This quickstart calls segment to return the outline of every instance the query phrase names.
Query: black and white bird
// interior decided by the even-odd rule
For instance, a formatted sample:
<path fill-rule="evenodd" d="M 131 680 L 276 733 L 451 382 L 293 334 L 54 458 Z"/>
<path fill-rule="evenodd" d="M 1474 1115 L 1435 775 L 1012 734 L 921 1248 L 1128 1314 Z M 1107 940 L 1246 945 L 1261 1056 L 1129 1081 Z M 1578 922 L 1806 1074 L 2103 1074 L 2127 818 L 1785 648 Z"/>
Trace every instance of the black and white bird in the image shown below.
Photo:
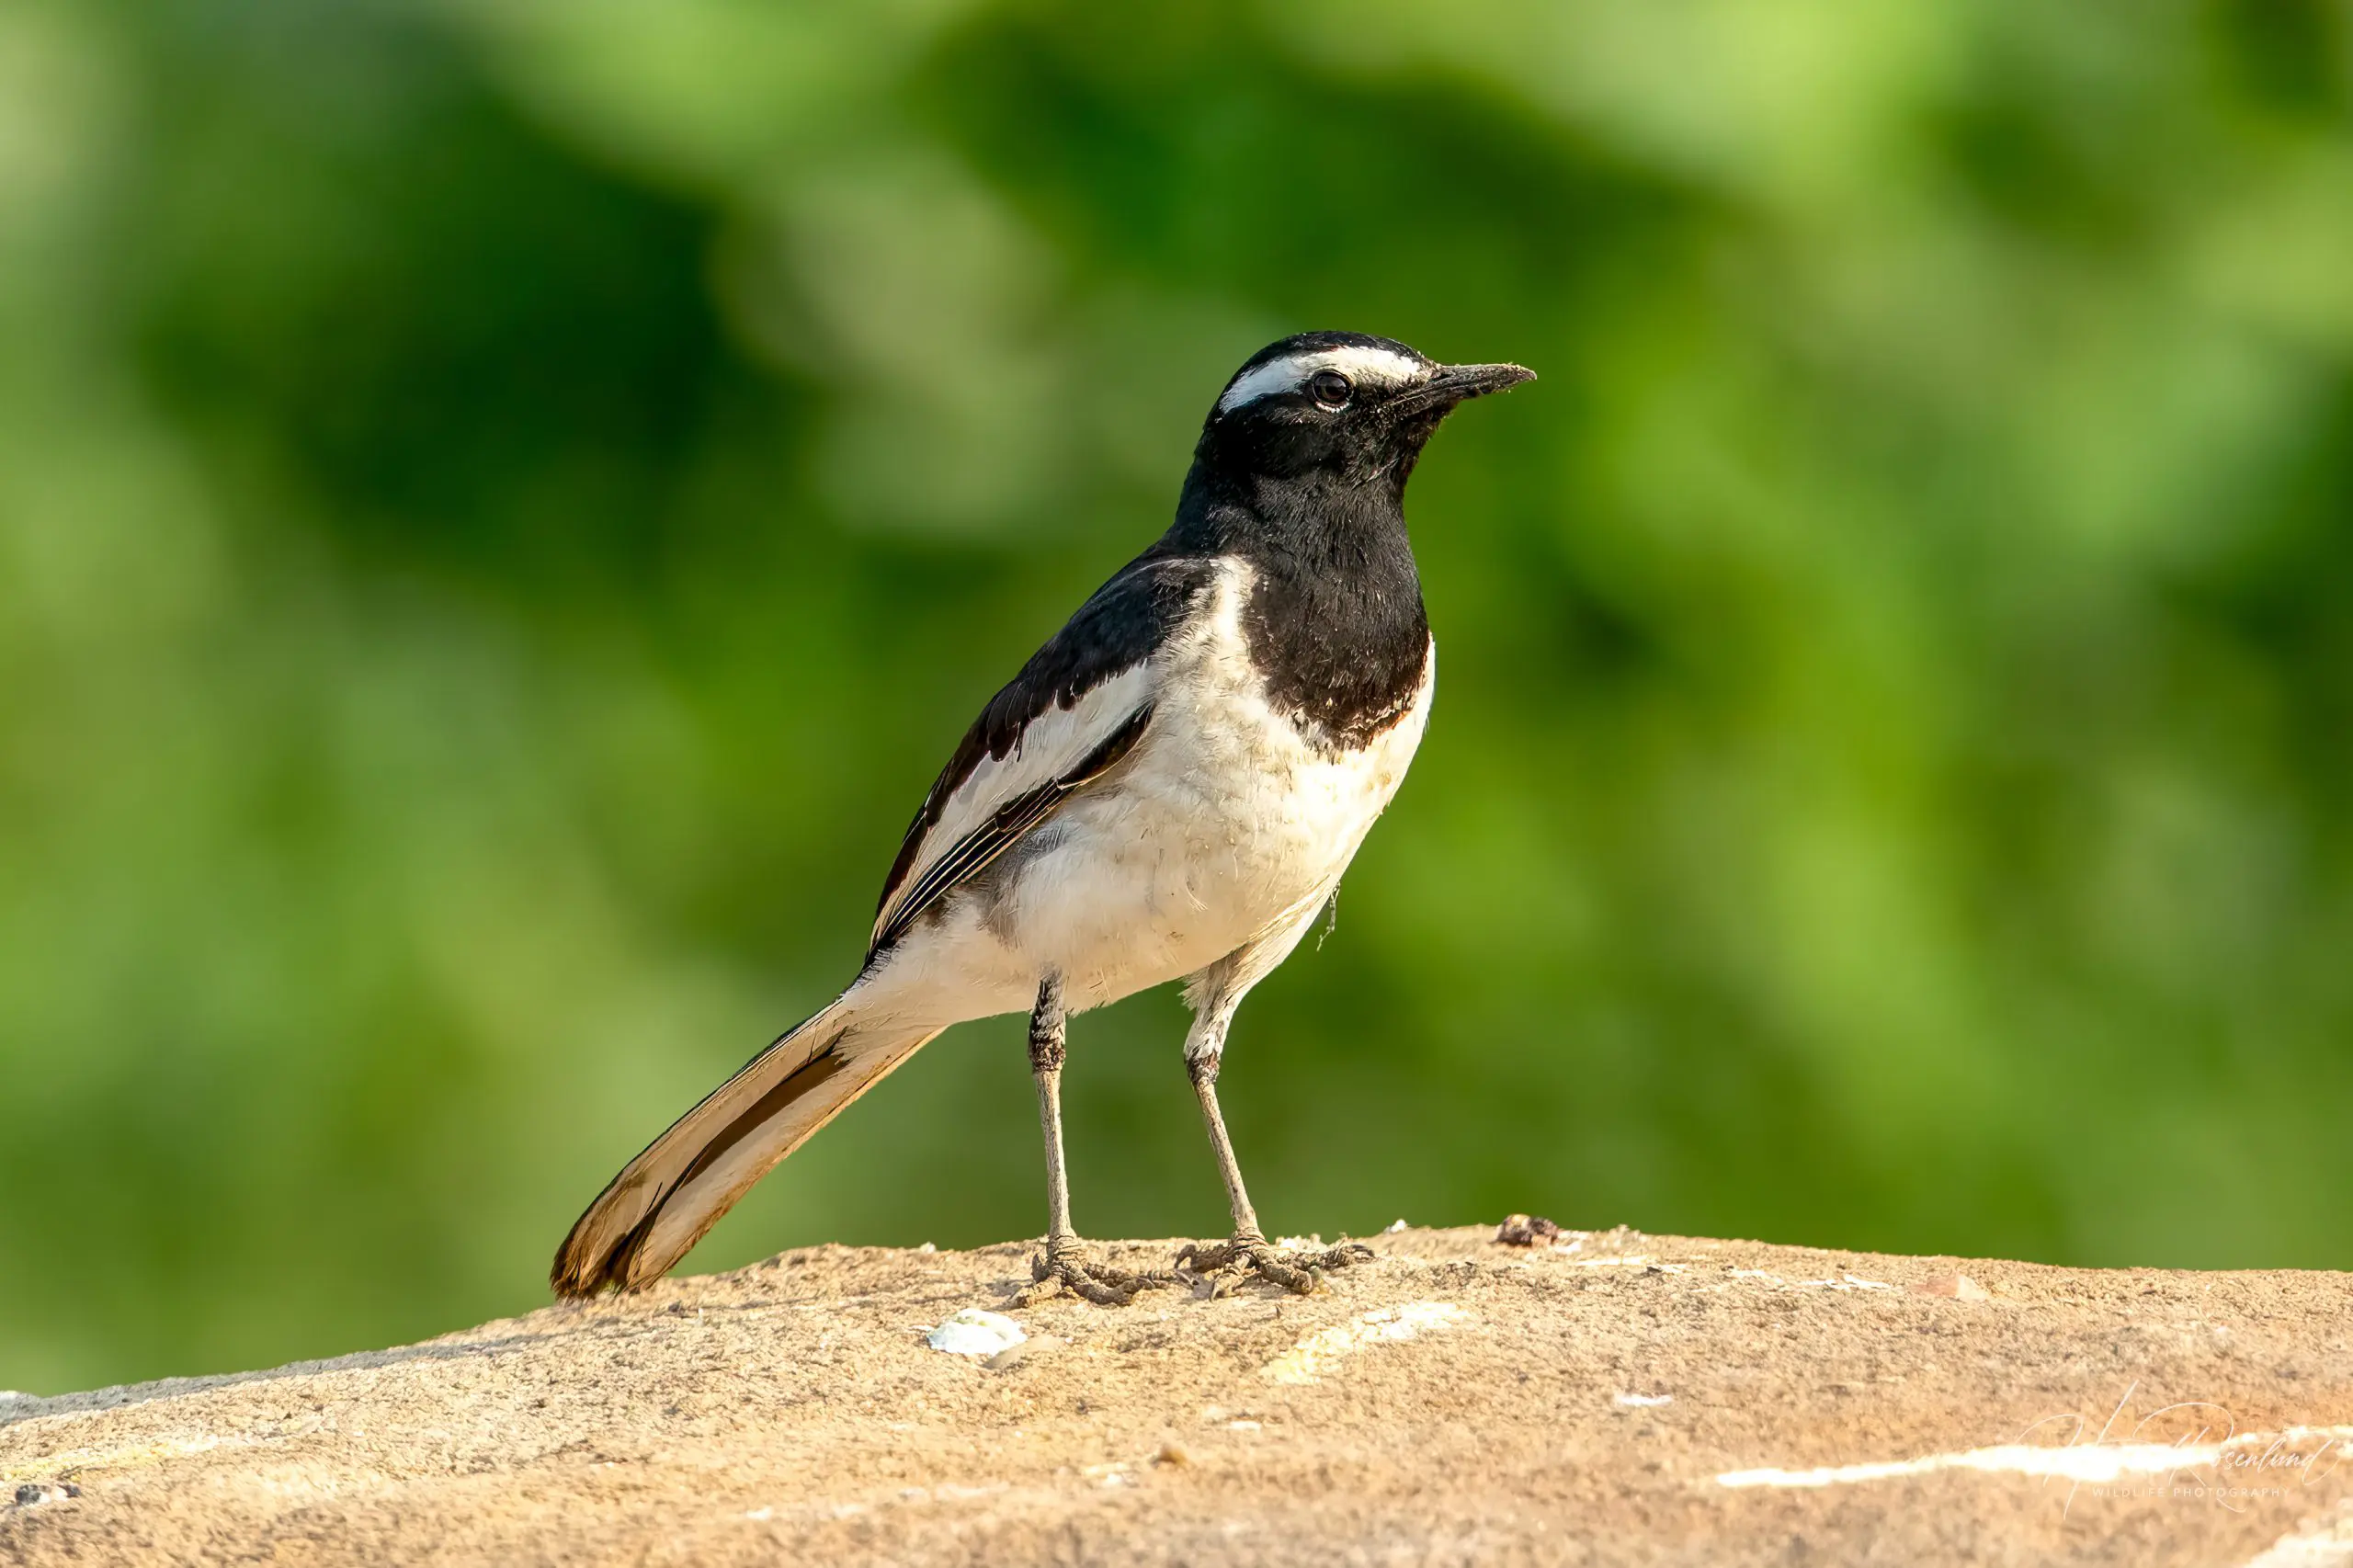
<path fill-rule="evenodd" d="M 1395 340 L 1323 331 L 1288 337 L 1254 355 L 1229 381 L 1208 415 L 1169 531 L 1097 591 L 983 710 L 930 790 L 889 872 L 863 969 L 840 997 L 768 1047 L 632 1159 L 575 1223 L 555 1257 L 551 1282 L 566 1297 L 641 1285 L 663 1276 L 767 1171 L 949 1025 L 1026 1008 L 1049 1178 L 1049 1226 L 1037 1277 L 1108 1303 L 1169 1277 L 1127 1274 L 1089 1259 L 1071 1223 L 1058 1096 L 1067 1016 L 1180 978 L 1194 1017 L 1184 1051 L 1233 1209 L 1232 1240 L 1186 1256 L 1197 1269 L 1241 1266 L 1296 1290 L 1345 1256 L 1284 1256 L 1269 1245 L 1247 1197 L 1214 1091 L 1230 1024 L 1243 997 L 1300 943 L 1400 783 L 1422 737 L 1435 686 L 1435 653 L 1402 506 L 1407 482 L 1427 441 L 1459 402 L 1532 379 L 1516 364 L 1439 365 Z"/>

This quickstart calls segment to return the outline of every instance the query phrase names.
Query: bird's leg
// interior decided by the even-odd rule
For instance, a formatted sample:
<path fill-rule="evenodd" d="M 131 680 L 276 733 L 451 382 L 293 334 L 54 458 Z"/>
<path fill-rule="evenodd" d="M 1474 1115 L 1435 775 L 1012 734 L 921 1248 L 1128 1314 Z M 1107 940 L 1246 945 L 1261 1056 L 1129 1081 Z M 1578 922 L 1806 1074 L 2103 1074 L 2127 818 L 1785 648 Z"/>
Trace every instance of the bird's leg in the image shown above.
<path fill-rule="evenodd" d="M 1041 1286 L 1051 1280 L 1091 1301 L 1104 1305 L 1126 1305 L 1141 1290 L 1176 1283 L 1172 1276 L 1138 1274 L 1089 1261 L 1072 1223 L 1063 1137 L 1059 1090 L 1061 1073 L 1066 1055 L 1066 1023 L 1059 976 L 1050 974 L 1042 981 L 1029 1030 L 1030 1063 L 1038 1095 L 1049 1189 L 1049 1222 L 1044 1253 L 1032 1260 L 1032 1283 Z"/>
<path fill-rule="evenodd" d="M 1051 975 L 1042 982 L 1029 1024 L 1029 1045 L 1030 1065 L 1038 1095 L 1049 1190 L 1049 1223 L 1046 1239 L 1050 1257 L 1075 1245 L 1078 1241 L 1071 1219 L 1059 1095 L 1060 1077 L 1066 1057 L 1066 1017 L 1062 1005 L 1059 977 Z"/>
<path fill-rule="evenodd" d="M 1215 1085 L 1222 1059 L 1222 1049 L 1188 1056 L 1188 1067 L 1228 1195 L 1234 1229 L 1228 1241 L 1205 1247 L 1189 1244 L 1177 1254 L 1177 1268 L 1205 1274 L 1245 1264 L 1254 1273 L 1292 1292 L 1304 1294 L 1315 1290 L 1323 1272 L 1374 1256 L 1362 1244 L 1348 1244 L 1324 1251 L 1283 1255 L 1268 1244 L 1251 1204 L 1217 1098 Z"/>

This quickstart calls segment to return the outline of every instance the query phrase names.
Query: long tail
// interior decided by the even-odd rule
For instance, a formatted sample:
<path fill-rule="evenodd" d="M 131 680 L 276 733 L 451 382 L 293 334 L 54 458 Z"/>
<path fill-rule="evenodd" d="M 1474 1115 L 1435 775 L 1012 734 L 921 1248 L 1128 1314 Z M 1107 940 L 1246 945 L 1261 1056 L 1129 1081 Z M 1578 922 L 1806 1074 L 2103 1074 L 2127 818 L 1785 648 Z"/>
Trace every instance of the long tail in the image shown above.
<path fill-rule="evenodd" d="M 636 1288 L 665 1274 L 771 1168 L 938 1032 L 938 1028 L 861 1016 L 855 988 L 768 1047 L 678 1120 L 625 1166 L 574 1224 L 555 1256 L 550 1280 L 558 1295 L 583 1298 L 606 1288 Z"/>

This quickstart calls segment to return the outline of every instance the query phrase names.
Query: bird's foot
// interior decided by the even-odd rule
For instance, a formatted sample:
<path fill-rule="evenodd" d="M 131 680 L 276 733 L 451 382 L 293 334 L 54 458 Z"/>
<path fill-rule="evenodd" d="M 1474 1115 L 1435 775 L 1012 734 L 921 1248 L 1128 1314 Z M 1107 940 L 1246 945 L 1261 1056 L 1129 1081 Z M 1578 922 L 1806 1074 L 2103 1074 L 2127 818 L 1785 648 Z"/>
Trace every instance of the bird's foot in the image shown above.
<path fill-rule="evenodd" d="M 1240 1268 L 1295 1294 L 1309 1294 L 1318 1288 L 1325 1273 L 1375 1258 L 1372 1249 L 1359 1243 L 1347 1243 L 1327 1249 L 1278 1250 L 1258 1235 L 1238 1234 L 1223 1242 L 1207 1244 L 1189 1244 L 1179 1251 L 1174 1265 L 1178 1274 L 1210 1287 L 1209 1294 L 1222 1293 L 1226 1282 L 1211 1277 Z"/>
<path fill-rule="evenodd" d="M 1045 1252 L 1031 1258 L 1032 1285 L 1019 1293 L 1018 1302 L 1023 1305 L 1053 1293 L 1057 1286 L 1099 1306 L 1128 1305 L 1142 1290 L 1176 1286 L 1181 1281 L 1175 1273 L 1123 1270 L 1088 1259 L 1081 1244 L 1074 1241 L 1050 1243 Z"/>

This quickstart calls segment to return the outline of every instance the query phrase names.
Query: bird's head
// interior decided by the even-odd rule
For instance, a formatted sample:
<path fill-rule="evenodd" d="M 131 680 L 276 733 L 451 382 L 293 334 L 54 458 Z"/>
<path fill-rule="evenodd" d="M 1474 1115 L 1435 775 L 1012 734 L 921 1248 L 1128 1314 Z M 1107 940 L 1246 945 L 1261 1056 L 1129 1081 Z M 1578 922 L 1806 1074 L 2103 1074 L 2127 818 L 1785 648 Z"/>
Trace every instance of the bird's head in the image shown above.
<path fill-rule="evenodd" d="M 1532 380 L 1534 373 L 1516 364 L 1439 364 L 1395 340 L 1348 332 L 1310 332 L 1285 338 L 1252 356 L 1230 380 L 1205 422 L 1197 456 L 1231 473 L 1291 480 L 1318 472 L 1346 483 L 1364 483 L 1384 477 L 1402 488 L 1423 446 L 1448 413 L 1462 401 Z"/>

